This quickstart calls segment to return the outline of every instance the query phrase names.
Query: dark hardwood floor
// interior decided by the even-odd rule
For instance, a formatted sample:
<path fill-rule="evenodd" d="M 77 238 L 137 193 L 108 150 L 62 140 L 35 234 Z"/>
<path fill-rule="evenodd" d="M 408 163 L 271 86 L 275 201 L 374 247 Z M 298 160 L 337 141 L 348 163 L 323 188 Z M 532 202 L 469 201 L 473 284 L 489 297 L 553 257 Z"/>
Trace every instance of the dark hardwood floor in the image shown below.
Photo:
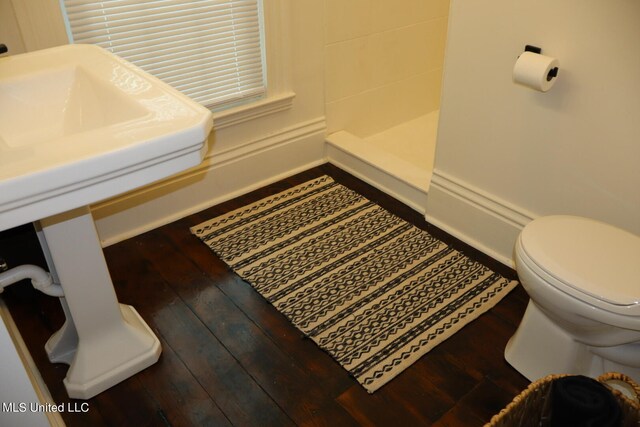
<path fill-rule="evenodd" d="M 380 390 L 370 395 L 325 353 L 308 340 L 246 283 L 239 279 L 203 244 L 188 231 L 190 226 L 323 174 L 328 175 L 505 275 L 515 278 L 514 272 L 426 223 L 421 215 L 357 179 L 330 165 L 324 165 L 105 249 L 105 254 L 120 301 L 134 306 L 162 341 L 163 353 L 158 363 L 90 400 L 88 413 L 62 413 L 68 426 L 224 426 L 351 425 L 406 426 L 417 425 L 472 426 L 483 425 L 527 385 L 528 381 L 506 363 L 503 357 L 504 347 L 519 323 L 528 299 L 520 286 L 494 308 L 437 347 Z M 56 299 L 32 291 L 29 285 L 20 284 L 5 291 L 5 298 L 36 363 L 56 402 L 70 402 L 62 383 L 68 366 L 48 363 L 43 347 L 47 339 L 63 322 L 62 312 Z"/>

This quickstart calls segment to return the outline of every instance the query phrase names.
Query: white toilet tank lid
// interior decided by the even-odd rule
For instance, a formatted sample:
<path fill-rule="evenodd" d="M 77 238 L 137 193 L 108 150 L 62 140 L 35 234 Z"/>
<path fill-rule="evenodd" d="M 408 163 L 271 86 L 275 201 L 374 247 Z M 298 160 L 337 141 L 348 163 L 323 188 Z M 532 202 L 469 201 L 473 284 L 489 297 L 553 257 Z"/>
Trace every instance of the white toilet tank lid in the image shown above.
<path fill-rule="evenodd" d="M 612 304 L 626 306 L 640 304 L 640 237 L 611 225 L 587 218 L 565 215 L 554 215 L 537 219 L 526 225 L 520 236 L 522 247 L 530 259 L 543 270 L 560 282 L 577 290 Z"/>

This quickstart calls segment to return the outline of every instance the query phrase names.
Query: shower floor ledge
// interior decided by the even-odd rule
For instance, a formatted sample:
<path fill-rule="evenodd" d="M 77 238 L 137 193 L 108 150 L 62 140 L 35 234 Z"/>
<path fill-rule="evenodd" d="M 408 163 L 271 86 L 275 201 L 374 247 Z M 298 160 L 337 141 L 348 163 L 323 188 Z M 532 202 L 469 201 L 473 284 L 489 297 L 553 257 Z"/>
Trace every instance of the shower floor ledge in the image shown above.
<path fill-rule="evenodd" d="M 421 168 L 381 148 L 369 143 L 365 140 L 346 131 L 339 131 L 328 136 L 326 140 L 326 154 L 329 162 L 341 168 L 399 200 L 422 214 L 426 212 L 426 203 L 432 172 Z"/>

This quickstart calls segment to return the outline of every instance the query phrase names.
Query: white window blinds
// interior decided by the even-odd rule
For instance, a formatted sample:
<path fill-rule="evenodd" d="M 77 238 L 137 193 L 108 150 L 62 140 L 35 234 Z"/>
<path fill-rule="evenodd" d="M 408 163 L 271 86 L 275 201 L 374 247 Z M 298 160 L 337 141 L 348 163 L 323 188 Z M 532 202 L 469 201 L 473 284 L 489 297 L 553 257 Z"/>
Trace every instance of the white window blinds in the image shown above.
<path fill-rule="evenodd" d="M 259 97 L 265 92 L 261 21 L 259 0 L 62 0 L 72 42 L 95 44 L 107 49 L 161 79 L 207 107 L 219 110 L 242 101 Z"/>

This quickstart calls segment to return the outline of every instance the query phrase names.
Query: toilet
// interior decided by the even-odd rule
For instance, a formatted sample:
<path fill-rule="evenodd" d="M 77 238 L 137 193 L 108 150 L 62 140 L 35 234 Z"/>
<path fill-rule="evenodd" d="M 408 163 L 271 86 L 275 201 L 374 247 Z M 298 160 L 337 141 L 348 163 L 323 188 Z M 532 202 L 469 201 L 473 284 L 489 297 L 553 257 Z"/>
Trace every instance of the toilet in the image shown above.
<path fill-rule="evenodd" d="M 518 237 L 515 249 L 516 268 L 520 281 L 530 298 L 525 314 L 516 332 L 505 347 L 505 359 L 531 382 L 549 374 L 579 374 L 595 377 L 611 371 L 627 374 L 636 381 L 640 381 L 640 237 L 618 228 L 595 220 L 575 216 L 556 215 L 539 218 L 526 225 Z"/>

